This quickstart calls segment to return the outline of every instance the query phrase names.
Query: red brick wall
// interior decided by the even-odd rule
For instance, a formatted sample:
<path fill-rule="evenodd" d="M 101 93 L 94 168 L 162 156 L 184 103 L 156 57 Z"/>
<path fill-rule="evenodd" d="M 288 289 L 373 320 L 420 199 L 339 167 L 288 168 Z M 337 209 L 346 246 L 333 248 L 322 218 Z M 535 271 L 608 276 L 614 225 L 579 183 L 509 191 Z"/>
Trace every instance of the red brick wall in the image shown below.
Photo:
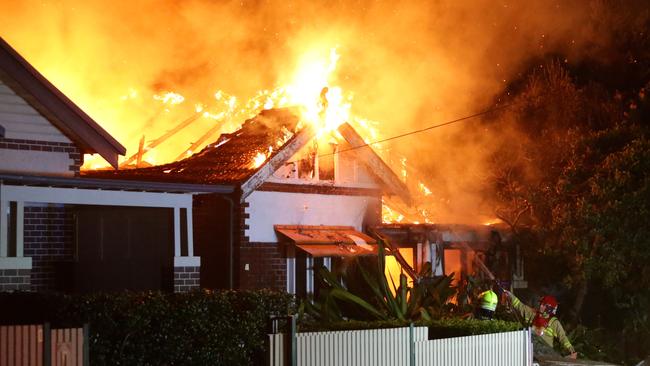
<path fill-rule="evenodd" d="M 240 289 L 257 289 L 266 288 L 283 291 L 286 291 L 286 260 L 282 253 L 279 245 L 275 243 L 242 243 L 240 250 L 239 272 L 240 276 Z M 246 270 L 246 264 L 248 264 L 248 270 Z"/>
<path fill-rule="evenodd" d="M 73 220 L 72 213 L 66 210 L 65 206 L 58 205 L 35 207 L 25 206 L 24 211 L 24 257 L 32 257 L 31 285 L 33 291 L 39 291 L 60 289 L 62 278 L 57 278 L 57 270 L 59 274 L 63 264 L 70 264 L 74 257 L 73 234 Z"/>
<path fill-rule="evenodd" d="M 80 167 L 83 163 L 83 155 L 78 147 L 73 143 L 57 142 L 53 142 L 33 140 L 12 139 L 0 138 L 0 149 L 25 150 L 34 151 L 57 152 L 61 152 L 68 153 L 69 158 L 73 160 L 73 164 L 69 166 L 69 171 L 74 172 L 75 176 L 79 176 Z"/>

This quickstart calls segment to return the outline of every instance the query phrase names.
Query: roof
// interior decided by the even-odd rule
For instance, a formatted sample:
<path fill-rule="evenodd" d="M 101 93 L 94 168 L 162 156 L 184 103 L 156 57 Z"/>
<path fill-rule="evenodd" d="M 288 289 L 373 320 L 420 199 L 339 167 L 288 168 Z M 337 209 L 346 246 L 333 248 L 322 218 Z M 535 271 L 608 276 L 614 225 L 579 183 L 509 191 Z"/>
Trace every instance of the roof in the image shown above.
<path fill-rule="evenodd" d="M 266 109 L 256 116 L 245 121 L 240 129 L 234 133 L 221 135 L 219 139 L 199 152 L 183 160 L 153 167 L 113 171 L 86 171 L 81 174 L 102 178 L 149 180 L 173 182 L 208 184 L 225 184 L 238 185 L 241 189 L 243 198 L 251 193 L 269 178 L 273 173 L 290 159 L 316 135 L 310 125 L 302 126 L 296 108 Z M 408 190 L 394 173 L 370 147 L 359 149 L 359 161 L 363 162 L 389 192 L 400 195 L 408 202 Z M 345 123 L 339 129 L 346 142 L 355 147 L 358 143 L 355 138 L 361 140 L 351 126 Z M 252 160 L 260 153 L 269 154 L 261 166 L 255 167 Z"/>
<path fill-rule="evenodd" d="M 277 155 L 297 138 L 294 132 L 299 124 L 298 116 L 287 109 L 274 109 L 263 111 L 255 117 L 245 121 L 240 129 L 234 133 L 221 135 L 218 140 L 207 146 L 199 152 L 181 161 L 145 168 L 130 169 L 115 171 L 89 171 L 82 173 L 89 176 L 174 182 L 209 184 L 236 184 L 241 185 L 257 171 L 262 169 L 264 164 L 260 167 L 253 167 L 253 160 L 258 153 L 267 153 L 270 146 L 277 146 L 277 141 L 285 141 L 289 137 L 288 141 L 273 151 L 267 161 Z"/>
<path fill-rule="evenodd" d="M 0 80 L 33 107 L 69 138 L 77 144 L 83 153 L 98 153 L 115 168 L 117 168 L 118 156 L 126 154 L 126 149 L 97 123 L 60 91 L 13 49 L 4 39 L 0 36 Z"/>
<path fill-rule="evenodd" d="M 274 228 L 279 234 L 295 244 L 300 249 L 315 257 L 333 256 L 338 257 L 353 256 L 376 255 L 378 251 L 375 240 L 367 235 L 357 231 L 352 226 L 334 226 L 286 225 L 275 225 Z"/>
<path fill-rule="evenodd" d="M 131 191 L 160 192 L 175 193 L 206 193 L 229 194 L 234 192 L 235 187 L 231 186 L 190 184 L 159 182 L 150 182 L 101 179 L 93 179 L 89 178 L 48 176 L 27 175 L 3 173 L 0 176 L 0 183 L 13 185 L 38 186 L 64 188 L 76 188 L 110 190 Z"/>

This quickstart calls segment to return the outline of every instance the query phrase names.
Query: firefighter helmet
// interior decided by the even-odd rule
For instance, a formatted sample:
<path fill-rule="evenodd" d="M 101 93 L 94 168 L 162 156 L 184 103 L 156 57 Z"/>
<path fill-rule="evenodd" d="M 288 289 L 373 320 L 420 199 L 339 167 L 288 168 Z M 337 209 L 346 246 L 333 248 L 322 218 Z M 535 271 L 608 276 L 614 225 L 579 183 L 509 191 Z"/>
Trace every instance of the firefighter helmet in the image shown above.
<path fill-rule="evenodd" d="M 550 316 L 555 315 L 556 312 L 558 307 L 558 302 L 556 298 L 551 295 L 547 295 L 542 297 L 540 301 L 540 305 L 545 305 L 545 312 L 547 312 Z"/>
<path fill-rule="evenodd" d="M 488 310 L 494 312 L 496 309 L 498 301 L 498 297 L 492 290 L 488 290 L 483 292 L 478 296 L 479 304 L 480 308 Z"/>

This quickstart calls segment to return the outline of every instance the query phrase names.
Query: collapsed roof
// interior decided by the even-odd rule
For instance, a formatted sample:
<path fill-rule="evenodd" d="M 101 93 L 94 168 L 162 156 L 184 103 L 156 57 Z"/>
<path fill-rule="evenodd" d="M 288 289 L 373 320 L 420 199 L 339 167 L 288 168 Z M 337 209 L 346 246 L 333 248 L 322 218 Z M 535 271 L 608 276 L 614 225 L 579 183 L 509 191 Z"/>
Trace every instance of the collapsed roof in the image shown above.
<path fill-rule="evenodd" d="M 208 145 L 201 151 L 183 160 L 152 167 L 112 171 L 85 171 L 84 175 L 100 178 L 123 179 L 146 181 L 159 181 L 183 183 L 229 185 L 239 186 L 244 197 L 256 189 L 279 168 L 288 161 L 315 136 L 315 130 L 308 124 L 301 124 L 298 110 L 291 108 L 264 110 L 256 116 L 245 121 L 240 129 L 230 134 L 222 134 L 217 141 Z M 369 171 L 377 177 L 387 193 L 399 195 L 408 203 L 410 199 L 407 188 L 370 147 L 365 146 L 354 151 L 359 161 L 367 165 Z M 348 123 L 340 126 L 339 131 L 349 145 L 356 146 L 364 142 Z M 258 154 L 266 154 L 266 160 L 259 166 L 253 163 Z"/>

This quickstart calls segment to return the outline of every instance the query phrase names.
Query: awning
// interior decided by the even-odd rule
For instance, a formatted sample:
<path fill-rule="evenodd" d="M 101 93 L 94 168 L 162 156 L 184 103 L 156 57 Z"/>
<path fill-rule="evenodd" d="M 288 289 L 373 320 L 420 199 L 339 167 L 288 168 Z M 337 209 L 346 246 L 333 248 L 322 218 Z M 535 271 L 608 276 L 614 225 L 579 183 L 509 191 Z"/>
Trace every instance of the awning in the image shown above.
<path fill-rule="evenodd" d="M 378 255 L 376 240 L 371 237 L 356 230 L 350 226 L 319 226 L 297 225 L 275 225 L 274 227 L 277 232 L 294 243 L 296 247 L 306 252 L 314 257 L 336 257 L 357 256 Z"/>

